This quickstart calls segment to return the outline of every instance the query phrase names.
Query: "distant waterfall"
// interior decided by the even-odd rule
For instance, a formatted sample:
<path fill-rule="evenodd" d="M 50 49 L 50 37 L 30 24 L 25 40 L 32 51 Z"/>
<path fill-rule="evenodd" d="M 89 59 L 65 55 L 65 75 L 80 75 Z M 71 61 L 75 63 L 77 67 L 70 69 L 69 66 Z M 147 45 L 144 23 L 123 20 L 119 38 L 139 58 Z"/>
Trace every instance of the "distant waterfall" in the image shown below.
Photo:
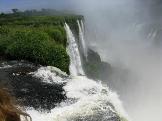
<path fill-rule="evenodd" d="M 76 44 L 76 40 L 69 26 L 67 26 L 69 25 L 65 23 L 65 28 L 67 35 L 68 44 L 67 51 L 70 57 L 71 62 L 70 63 L 70 69 L 69 69 L 72 76 L 84 75 L 84 72 L 82 67 L 80 55 L 77 43 Z"/>
<path fill-rule="evenodd" d="M 85 32 L 84 24 L 82 20 L 80 21 L 81 23 L 81 25 L 83 33 Z"/>
<path fill-rule="evenodd" d="M 87 50 L 85 42 L 84 33 L 84 25 L 82 19 L 81 21 L 77 20 L 78 25 L 79 29 L 79 37 L 81 44 L 84 56 L 87 58 Z"/>

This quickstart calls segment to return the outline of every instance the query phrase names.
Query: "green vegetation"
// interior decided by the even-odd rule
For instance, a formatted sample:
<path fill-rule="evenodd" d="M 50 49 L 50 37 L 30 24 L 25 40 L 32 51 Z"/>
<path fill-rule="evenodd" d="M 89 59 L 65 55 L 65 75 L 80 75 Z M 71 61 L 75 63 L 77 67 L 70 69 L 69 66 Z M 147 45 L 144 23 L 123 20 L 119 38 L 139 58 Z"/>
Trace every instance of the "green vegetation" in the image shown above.
<path fill-rule="evenodd" d="M 120 117 L 120 120 L 123 121 L 129 121 L 125 118 L 123 117 Z"/>
<path fill-rule="evenodd" d="M 99 54 L 91 49 L 88 49 L 88 54 L 87 59 L 82 59 L 87 61 L 83 61 L 84 65 L 85 72 L 88 77 L 96 80 L 107 80 L 111 77 L 112 71 L 111 65 L 109 63 L 102 61 Z"/>
<path fill-rule="evenodd" d="M 78 30 L 76 20 L 78 19 L 82 19 L 82 16 L 67 15 L 55 16 L 51 16 L 47 15 L 39 16 L 40 14 L 41 12 L 36 11 L 36 13 L 33 12 L 33 13 L 29 15 L 29 10 L 27 16 L 25 12 L 19 12 L 19 11 L 15 9 L 13 14 L 1 14 L 0 17 L 0 56 L 9 59 L 15 59 L 19 60 L 23 59 L 36 63 L 44 65 L 48 65 L 57 67 L 66 72 L 69 73 L 69 57 L 66 52 L 66 46 L 67 42 L 66 33 L 64 29 L 64 22 L 68 23 L 71 27 L 77 31 Z M 39 15 L 34 14 L 39 13 Z"/>

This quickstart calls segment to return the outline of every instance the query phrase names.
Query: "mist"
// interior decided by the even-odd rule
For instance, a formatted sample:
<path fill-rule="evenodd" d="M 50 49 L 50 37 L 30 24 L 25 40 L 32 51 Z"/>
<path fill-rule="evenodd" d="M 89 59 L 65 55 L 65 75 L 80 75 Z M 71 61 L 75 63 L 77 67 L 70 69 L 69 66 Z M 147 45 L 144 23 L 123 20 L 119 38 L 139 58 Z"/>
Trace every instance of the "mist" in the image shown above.
<path fill-rule="evenodd" d="M 126 110 L 133 121 L 162 121 L 162 114 L 162 90 L 161 86 L 162 82 L 162 74 L 161 76 L 162 68 L 162 43 L 160 34 L 161 30 L 161 16 L 160 11 L 162 8 L 162 2 L 155 0 L 142 0 L 144 1 L 136 0 L 104 0 L 100 1 L 96 0 L 71 0 L 75 5 L 74 9 L 79 13 L 83 14 L 85 18 L 86 34 L 86 41 L 89 47 L 94 48 L 99 52 L 103 59 L 111 64 L 113 68 L 113 74 L 110 81 L 103 82 L 108 84 L 112 90 L 117 92 L 122 100 Z"/>
<path fill-rule="evenodd" d="M 94 49 L 101 55 L 102 60 L 106 61 L 112 65 L 113 69 L 113 74 L 109 80 L 102 82 L 108 84 L 111 89 L 119 94 L 125 108 L 132 121 L 162 121 L 162 73 L 162 29 L 161 31 L 162 25 L 162 16 L 161 12 L 162 8 L 162 2 L 159 0 L 92 0 L 45 0 L 47 1 L 39 0 L 22 0 L 3 2 L 5 0 L 0 0 L 0 11 L 7 11 L 13 8 L 17 8 L 22 10 L 29 9 L 37 9 L 46 8 L 61 9 L 65 10 L 66 9 L 71 10 L 78 14 L 82 14 L 85 18 L 86 36 L 86 44 L 90 47 Z"/>

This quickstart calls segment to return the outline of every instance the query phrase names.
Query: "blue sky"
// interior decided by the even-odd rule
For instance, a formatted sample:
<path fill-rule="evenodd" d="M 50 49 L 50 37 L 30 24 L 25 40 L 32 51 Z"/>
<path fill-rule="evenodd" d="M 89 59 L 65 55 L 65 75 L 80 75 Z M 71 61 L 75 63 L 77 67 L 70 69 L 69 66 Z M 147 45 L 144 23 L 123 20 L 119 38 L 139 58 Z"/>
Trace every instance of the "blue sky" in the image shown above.
<path fill-rule="evenodd" d="M 17 8 L 23 10 L 28 9 L 32 9 L 47 8 L 60 9 L 64 9 L 71 8 L 72 4 L 68 1 L 70 0 L 0 0 L 0 11 L 8 11 L 12 9 L 13 8 Z"/>

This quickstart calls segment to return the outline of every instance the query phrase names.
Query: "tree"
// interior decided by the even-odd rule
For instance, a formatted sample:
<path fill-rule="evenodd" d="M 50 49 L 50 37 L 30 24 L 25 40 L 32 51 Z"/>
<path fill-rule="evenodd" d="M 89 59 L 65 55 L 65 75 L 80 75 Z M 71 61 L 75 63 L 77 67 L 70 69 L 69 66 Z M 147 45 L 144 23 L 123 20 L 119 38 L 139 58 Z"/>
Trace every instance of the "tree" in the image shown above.
<path fill-rule="evenodd" d="M 19 9 L 15 8 L 13 9 L 12 10 L 13 13 L 18 13 L 19 11 Z"/>

